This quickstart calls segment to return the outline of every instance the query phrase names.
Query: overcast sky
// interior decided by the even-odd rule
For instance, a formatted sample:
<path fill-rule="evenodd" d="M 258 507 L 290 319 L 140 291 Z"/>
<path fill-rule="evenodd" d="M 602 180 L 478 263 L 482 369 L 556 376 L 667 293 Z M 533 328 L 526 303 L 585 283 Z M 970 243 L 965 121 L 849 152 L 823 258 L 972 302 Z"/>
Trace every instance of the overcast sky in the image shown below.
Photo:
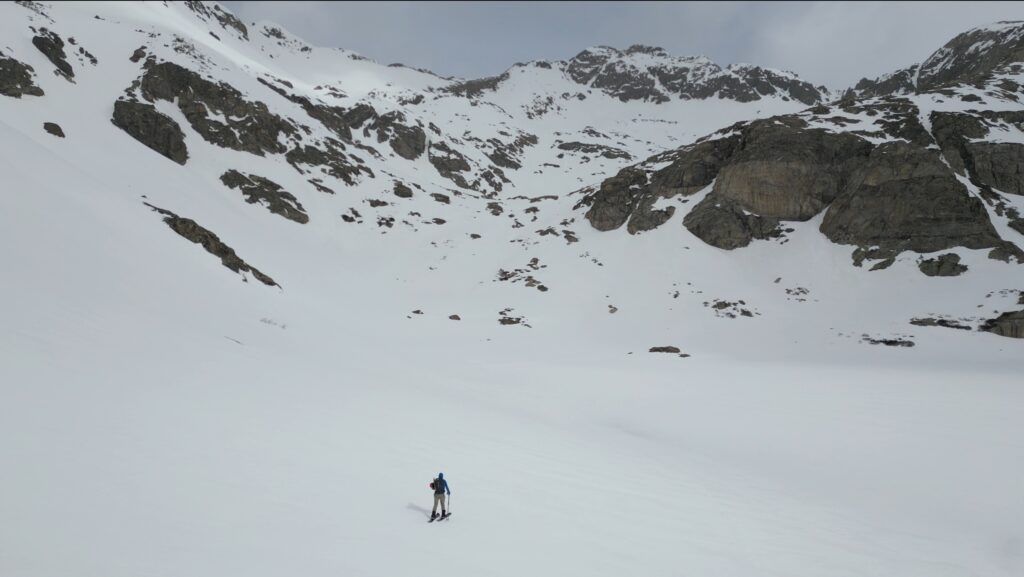
<path fill-rule="evenodd" d="M 843 89 L 865 76 L 872 77 L 921 61 L 947 41 L 965 29 L 1001 20 L 1024 20 L 1024 2 L 498 2 L 256 2 L 235 1 L 223 3 L 247 23 L 270 19 L 314 45 L 348 48 L 384 64 L 398 62 L 431 70 L 439 74 L 470 78 L 497 75 L 516 62 L 568 59 L 588 46 L 607 45 L 623 48 L 636 43 L 659 46 L 676 55 L 706 55 L 721 65 L 742 62 L 789 70 L 816 84 Z"/>

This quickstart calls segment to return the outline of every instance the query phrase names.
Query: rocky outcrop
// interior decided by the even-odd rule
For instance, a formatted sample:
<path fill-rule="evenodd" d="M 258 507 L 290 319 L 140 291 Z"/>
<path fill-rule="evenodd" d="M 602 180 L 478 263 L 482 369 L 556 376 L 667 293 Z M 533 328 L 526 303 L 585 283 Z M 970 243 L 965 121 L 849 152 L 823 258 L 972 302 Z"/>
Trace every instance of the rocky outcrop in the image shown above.
<path fill-rule="evenodd" d="M 363 173 L 372 178 L 374 174 L 372 170 L 364 165 L 352 162 L 346 154 L 342 143 L 332 139 L 326 139 L 317 146 L 303 145 L 297 145 L 286 153 L 285 158 L 300 173 L 306 174 L 306 167 L 317 169 L 323 174 L 339 179 L 349 185 L 355 184 L 360 174 Z"/>
<path fill-rule="evenodd" d="M 933 129 L 943 152 L 935 151 L 935 141 L 919 120 L 919 109 L 906 98 L 889 98 L 865 102 L 848 102 L 814 108 L 800 115 L 780 116 L 733 125 L 697 143 L 624 169 L 587 194 L 577 207 L 590 206 L 585 216 L 597 230 L 612 230 L 626 224 L 630 233 L 657 227 L 670 218 L 675 207 L 653 210 L 657 199 L 696 193 L 713 182 L 711 193 L 682 220 L 691 232 L 712 246 L 729 249 L 745 246 L 753 240 L 780 236 L 782 221 L 804 221 L 826 211 L 820 230 L 833 242 L 863 247 L 854 254 L 855 264 L 866 258 L 883 260 L 873 270 L 889 265 L 900 251 L 935 252 L 959 246 L 975 249 L 992 248 L 992 258 L 1015 259 L 1020 249 L 999 237 L 981 200 L 970 193 L 951 168 L 960 168 L 982 187 L 1017 190 L 1024 168 L 1019 166 L 1015 146 L 976 141 L 990 130 L 984 123 L 1020 123 L 1016 112 L 932 115 Z M 844 114 L 870 118 L 876 129 L 865 134 L 822 128 L 823 122 L 834 120 L 834 126 L 844 127 Z M 1013 224 L 1018 218 L 1012 207 L 996 202 L 993 207 Z M 647 167 L 671 162 L 657 171 Z"/>
<path fill-rule="evenodd" d="M 1001 336 L 1013 338 L 1024 338 L 1024 310 L 1004 313 L 995 318 L 986 320 L 979 328 L 979 330 L 992 333 Z"/>
<path fill-rule="evenodd" d="M 501 75 L 465 81 L 457 82 L 441 89 L 442 92 L 448 93 L 464 97 L 471 98 L 479 97 L 486 91 L 495 91 L 500 84 L 510 78 L 507 72 Z"/>
<path fill-rule="evenodd" d="M 312 118 L 318 121 L 326 128 L 332 132 L 339 138 L 346 142 L 350 142 L 352 137 L 352 120 L 359 119 L 361 125 L 364 112 L 376 117 L 376 111 L 371 107 L 367 105 L 359 110 L 353 118 L 352 111 L 340 107 L 327 105 L 319 102 L 315 103 L 306 97 L 293 94 L 281 87 L 261 77 L 256 79 L 262 84 L 288 100 L 297 104 Z M 292 86 L 286 81 L 276 80 L 287 86 Z"/>
<path fill-rule="evenodd" d="M 614 176 L 603 181 L 597 191 L 588 197 L 591 202 L 590 207 L 585 216 L 594 228 L 600 231 L 610 231 L 618 228 L 627 222 L 635 207 L 635 201 L 642 193 L 643 188 L 647 183 L 648 178 L 645 171 L 632 167 L 628 167 L 621 170 Z"/>
<path fill-rule="evenodd" d="M 463 155 L 451 148 L 443 142 L 436 142 L 430 144 L 428 157 L 430 162 L 441 176 L 453 181 L 456 185 L 462 188 L 470 188 L 464 177 L 459 173 L 469 171 L 471 167 Z"/>
<path fill-rule="evenodd" d="M 684 226 L 693 234 L 709 245 L 728 250 L 746 246 L 756 239 L 766 239 L 778 237 L 783 233 L 776 218 L 764 217 L 747 212 L 737 201 L 710 193 L 688 213 L 683 221 Z"/>
<path fill-rule="evenodd" d="M 599 188 L 584 199 L 583 203 L 591 207 L 585 215 L 595 229 L 604 231 L 616 229 L 629 222 L 627 228 L 631 234 L 655 228 L 669 219 L 675 211 L 675 206 L 655 211 L 654 204 L 659 198 L 667 198 L 679 195 L 688 196 L 700 191 L 712 183 L 725 163 L 736 151 L 740 141 L 738 135 L 724 138 L 703 141 L 676 151 L 670 164 L 662 169 L 649 173 L 641 167 L 627 167 L 614 176 L 603 181 Z M 658 156 L 657 161 L 665 160 Z"/>
<path fill-rule="evenodd" d="M 928 317 L 926 318 L 915 318 L 910 321 L 911 325 L 926 327 L 940 327 L 961 330 L 971 330 L 971 327 L 963 324 L 955 320 Z"/>
<path fill-rule="evenodd" d="M 156 110 L 154 105 L 128 100 L 118 100 L 114 104 L 112 123 L 146 146 L 178 164 L 184 165 L 188 158 L 188 153 L 184 140 L 183 132 L 177 122 Z"/>
<path fill-rule="evenodd" d="M 264 284 L 270 286 L 279 286 L 272 278 L 247 263 L 235 253 L 234 249 L 224 243 L 216 234 L 200 225 L 191 219 L 181 217 L 170 211 L 155 206 L 148 203 L 143 203 L 147 206 L 164 216 L 163 221 L 176 233 L 190 241 L 200 245 L 209 253 L 219 258 L 221 262 L 226 268 L 242 275 L 248 273 Z"/>
<path fill-rule="evenodd" d="M 395 181 L 393 186 L 393 190 L 394 194 L 400 198 L 411 198 L 413 195 L 412 189 L 401 182 Z"/>
<path fill-rule="evenodd" d="M 856 97 L 867 98 L 895 95 L 903 95 L 912 94 L 916 92 L 915 77 L 919 65 L 915 65 L 874 79 L 863 78 L 851 89 L 844 94 L 844 98 L 852 98 Z"/>
<path fill-rule="evenodd" d="M 52 135 L 56 136 L 60 138 L 65 138 L 65 135 L 62 129 L 58 124 L 51 122 L 45 122 L 43 126 L 44 130 L 48 133 Z"/>
<path fill-rule="evenodd" d="M 19 99 L 22 95 L 37 96 L 44 96 L 44 91 L 34 84 L 34 71 L 32 67 L 13 58 L 4 56 L 0 52 L 0 94 Z"/>
<path fill-rule="evenodd" d="M 41 28 L 38 35 L 34 36 L 32 40 L 33 45 L 54 65 L 58 73 L 70 81 L 75 75 L 73 68 L 67 61 L 67 56 L 64 51 L 64 42 L 59 35 L 45 28 Z"/>
<path fill-rule="evenodd" d="M 366 130 L 375 130 L 377 134 L 377 140 L 382 143 L 387 141 L 395 153 L 408 160 L 414 160 L 423 154 L 426 149 L 426 135 L 423 129 L 418 126 L 411 126 L 402 123 L 406 121 L 405 115 L 398 111 L 393 111 L 378 117 Z"/>
<path fill-rule="evenodd" d="M 296 135 L 297 128 L 281 117 L 270 112 L 265 103 L 246 100 L 238 90 L 223 82 L 213 82 L 192 71 L 172 62 L 157 63 L 150 59 L 144 66 L 145 72 L 136 84 L 143 98 L 150 102 L 161 100 L 176 103 L 194 130 L 207 141 L 218 146 L 262 156 L 266 153 L 284 153 L 287 149 L 282 140 L 286 137 Z"/>
<path fill-rule="evenodd" d="M 632 157 L 628 152 L 614 147 L 598 144 L 577 142 L 563 142 L 556 147 L 560 150 L 575 152 L 588 155 L 600 156 L 607 159 L 631 159 Z"/>
<path fill-rule="evenodd" d="M 846 191 L 835 200 L 827 210 L 819 230 L 835 243 L 879 247 L 894 254 L 906 250 L 924 253 L 934 252 L 960 246 L 976 249 L 994 247 L 1001 242 L 981 201 L 971 196 L 940 157 L 937 151 L 918 147 L 901 140 L 883 144 L 873 150 L 865 165 L 857 171 Z"/>
<path fill-rule="evenodd" d="M 309 218 L 305 211 L 294 195 L 282 189 L 282 187 L 269 179 L 253 174 L 243 174 L 236 170 L 228 170 L 220 178 L 223 184 L 232 189 L 238 189 L 244 195 L 247 202 L 251 204 L 259 203 L 266 207 L 271 213 L 277 214 L 289 220 L 303 224 L 308 222 Z"/>
<path fill-rule="evenodd" d="M 960 264 L 960 256 L 954 253 L 947 253 L 931 259 L 924 259 L 918 262 L 918 266 L 922 273 L 928 276 L 958 276 L 968 270 L 968 266 Z"/>

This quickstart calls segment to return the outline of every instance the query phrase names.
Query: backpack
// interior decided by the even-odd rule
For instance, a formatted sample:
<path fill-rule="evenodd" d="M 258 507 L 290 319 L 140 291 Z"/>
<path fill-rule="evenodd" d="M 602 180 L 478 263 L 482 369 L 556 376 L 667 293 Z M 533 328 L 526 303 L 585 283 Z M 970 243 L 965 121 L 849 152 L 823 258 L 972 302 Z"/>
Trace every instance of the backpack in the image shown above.
<path fill-rule="evenodd" d="M 443 493 L 443 486 L 442 482 L 438 479 L 434 479 L 429 485 L 431 489 L 435 490 L 435 494 Z"/>

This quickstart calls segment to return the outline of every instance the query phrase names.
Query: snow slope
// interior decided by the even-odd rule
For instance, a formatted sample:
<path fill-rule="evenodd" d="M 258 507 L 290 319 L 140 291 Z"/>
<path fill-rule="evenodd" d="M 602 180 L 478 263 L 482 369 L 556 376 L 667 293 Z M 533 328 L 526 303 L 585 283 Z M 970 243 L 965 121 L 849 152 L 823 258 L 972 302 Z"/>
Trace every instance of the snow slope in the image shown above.
<path fill-rule="evenodd" d="M 978 320 L 1018 307 L 1021 273 L 976 251 L 958 250 L 973 274 L 949 278 L 925 278 L 910 254 L 876 273 L 850 266 L 849 249 L 825 242 L 815 220 L 799 224 L 783 241 L 759 242 L 739 252 L 704 245 L 674 219 L 641 236 L 594 231 L 573 209 L 576 188 L 596 183 L 636 160 L 744 119 L 800 110 L 802 104 L 780 100 L 621 102 L 596 91 L 537 118 L 526 115 L 536 96 L 563 92 L 557 70 L 516 66 L 498 90 L 474 100 L 441 92 L 453 82 L 409 69 L 383 67 L 344 51 L 310 48 L 282 31 L 283 40 L 250 27 L 247 41 L 178 4 L 45 4 L 45 17 L 11 3 L 0 5 L 0 51 L 33 66 L 44 97 L 0 98 L 0 269 L 0 519 L 0 574 L 21 577 L 235 575 L 567 575 L 1010 576 L 1024 573 L 1024 433 L 1019 341 L 984 333 L 908 325 L 912 317 L 937 315 Z M 206 143 L 169 101 L 156 106 L 184 128 L 190 159 L 182 167 L 139 144 L 110 122 L 113 103 L 141 72 L 128 56 L 143 43 L 151 54 L 205 70 L 325 138 L 328 132 L 256 80 L 264 73 L 290 81 L 294 93 L 330 99 L 318 86 L 336 86 L 341 107 L 360 101 L 430 124 L 480 171 L 488 161 L 474 142 L 524 132 L 538 136 L 499 195 L 457 188 L 421 157 L 407 162 L 369 136 L 355 141 L 377 147 L 382 157 L 363 156 L 376 175 L 351 186 L 327 179 L 335 194 L 319 193 L 279 155 L 260 157 Z M 196 220 L 281 285 L 275 288 L 241 277 L 167 227 L 143 201 Z M 302 226 L 249 202 L 217 180 L 228 167 L 261 174 L 295 194 L 311 218 Z M 32 46 L 30 25 L 48 27 L 90 51 L 99 64 L 71 60 L 77 74 L 72 85 Z M 450 480 L 455 516 L 437 526 L 425 524 L 430 503 L 428 482 L 440 470 Z M 603 144 L 626 150 L 633 161 L 561 151 L 557 141 Z M 713 300 L 742 301 L 752 317 L 727 318 Z M 866 345 L 862 337 L 913 339 L 913 349 Z M 420 185 L 409 200 L 393 197 L 392 180 Z M 186 39 L 203 58 L 175 52 L 173 35 Z M 40 128 L 56 121 L 68 136 L 60 140 Z M 691 357 L 646 352 L 670 344 Z M 422 105 L 400 103 L 416 93 L 426 95 Z M 498 217 L 486 209 L 496 199 L 505 209 Z M 434 191 L 451 196 L 450 205 L 430 198 Z M 355 207 L 362 223 L 341 220 Z"/>

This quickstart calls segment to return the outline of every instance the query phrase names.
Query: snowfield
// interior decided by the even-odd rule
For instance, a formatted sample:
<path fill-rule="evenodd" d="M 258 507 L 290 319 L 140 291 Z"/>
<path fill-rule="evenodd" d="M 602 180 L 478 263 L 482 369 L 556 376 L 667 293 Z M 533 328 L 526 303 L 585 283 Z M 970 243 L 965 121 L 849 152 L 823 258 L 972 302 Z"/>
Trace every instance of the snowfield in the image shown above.
<path fill-rule="evenodd" d="M 802 104 L 777 100 L 616 104 L 598 93 L 560 115 L 532 120 L 522 114 L 532 84 L 553 95 L 562 91 L 551 69 L 521 68 L 489 99 L 496 109 L 447 95 L 409 114 L 459 137 L 469 131 L 485 139 L 515 124 L 539 135 L 501 196 L 506 212 L 496 217 L 471 193 L 439 204 L 427 193 L 452 191 L 426 159 L 368 158 L 379 177 L 321 194 L 278 155 L 264 158 L 208 144 L 169 101 L 156 106 L 184 127 L 190 159 L 184 168 L 142 146 L 110 122 L 113 103 L 140 73 L 128 58 L 152 30 L 188 37 L 214 64 L 211 70 L 256 100 L 277 98 L 254 79 L 262 68 L 291 79 L 299 93 L 331 80 L 349 95 L 343 106 L 368 97 L 382 111 L 401 108 L 398 95 L 444 85 L 449 81 L 315 47 L 309 60 L 250 29 L 251 44 L 222 34 L 220 43 L 180 4 L 47 4 L 51 28 L 95 53 L 100 65 L 78 64 L 72 85 L 30 44 L 29 11 L 10 3 L 0 6 L 0 51 L 32 65 L 45 97 L 0 98 L 0 464 L 0 577 L 331 577 L 583 575 L 587 576 L 1010 577 L 1024 575 L 1024 400 L 1021 341 L 981 332 L 909 325 L 911 318 L 931 316 L 978 321 L 1018 307 L 1024 269 L 988 259 L 985 251 L 956 250 L 971 274 L 933 279 L 919 273 L 916 254 L 905 253 L 886 271 L 852 267 L 849 247 L 830 244 L 819 231 L 820 215 L 780 238 L 728 252 L 706 245 L 681 226 L 684 203 L 663 227 L 638 235 L 595 231 L 573 208 L 579 187 L 596 184 L 626 165 L 744 119 L 800 110 Z M 143 201 L 198 221 L 281 286 L 272 287 L 230 271 L 200 247 L 174 234 Z M 283 219 L 218 182 L 227 167 L 269 176 L 297 196 L 311 218 L 306 226 Z M 635 160 L 557 158 L 556 140 L 573 141 L 587 126 L 616 133 Z M 432 498 L 427 485 L 440 470 L 451 484 L 453 518 L 427 525 Z M 395 199 L 390 177 L 424 186 L 410 199 Z M 574 231 L 580 242 L 536 232 L 549 226 Z M 871 345 L 864 338 L 913 340 L 914 347 Z M 300 107 L 278 98 L 274 110 L 299 119 Z M 60 123 L 68 138 L 58 140 L 40 128 L 47 121 Z M 362 224 L 340 219 L 352 206 L 364 215 Z M 364 203 L 371 197 L 392 203 L 376 211 Z M 398 219 L 393 229 L 374 222 L 388 214 Z M 647 351 L 672 345 L 688 356 Z M 184 58 L 156 45 L 160 57 Z M 520 271 L 503 282 L 498 271 Z"/>

